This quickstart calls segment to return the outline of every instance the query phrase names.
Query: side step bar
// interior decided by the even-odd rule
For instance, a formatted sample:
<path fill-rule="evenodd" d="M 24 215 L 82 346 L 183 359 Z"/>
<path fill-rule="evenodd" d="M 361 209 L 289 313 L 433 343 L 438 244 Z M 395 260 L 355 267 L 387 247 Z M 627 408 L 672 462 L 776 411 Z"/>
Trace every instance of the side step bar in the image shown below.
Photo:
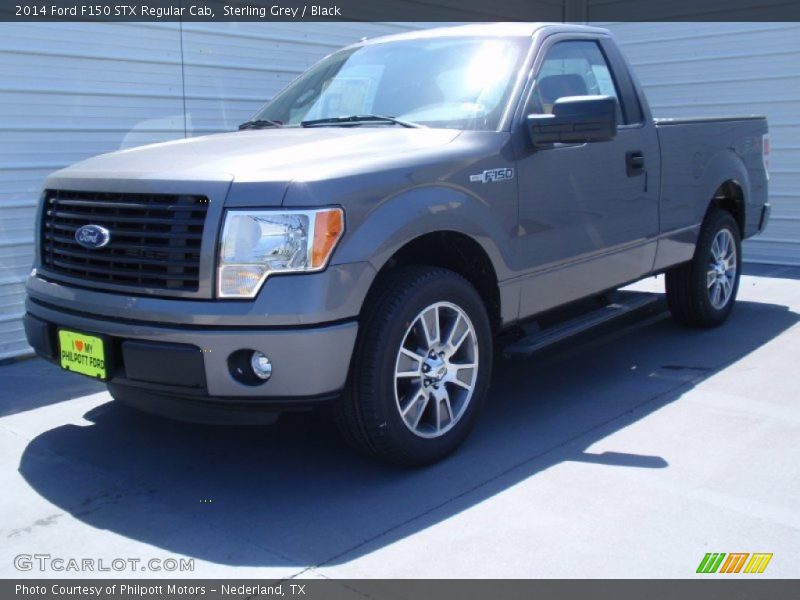
<path fill-rule="evenodd" d="M 642 309 L 657 302 L 662 296 L 658 294 L 642 292 L 620 291 L 615 294 L 613 301 L 599 308 L 582 314 L 578 316 L 543 329 L 534 331 L 504 348 L 503 353 L 506 357 L 523 358 L 529 356 L 535 352 L 553 344 L 635 311 Z"/>

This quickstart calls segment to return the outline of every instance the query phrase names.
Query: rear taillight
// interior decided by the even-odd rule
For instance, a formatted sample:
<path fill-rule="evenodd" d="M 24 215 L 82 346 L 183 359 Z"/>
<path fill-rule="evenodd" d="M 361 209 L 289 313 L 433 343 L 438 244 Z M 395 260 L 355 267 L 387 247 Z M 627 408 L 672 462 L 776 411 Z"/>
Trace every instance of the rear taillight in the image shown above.
<path fill-rule="evenodd" d="M 763 134 L 762 137 L 762 143 L 761 145 L 763 162 L 765 171 L 768 179 L 769 177 L 770 159 L 771 147 L 769 134 Z"/>

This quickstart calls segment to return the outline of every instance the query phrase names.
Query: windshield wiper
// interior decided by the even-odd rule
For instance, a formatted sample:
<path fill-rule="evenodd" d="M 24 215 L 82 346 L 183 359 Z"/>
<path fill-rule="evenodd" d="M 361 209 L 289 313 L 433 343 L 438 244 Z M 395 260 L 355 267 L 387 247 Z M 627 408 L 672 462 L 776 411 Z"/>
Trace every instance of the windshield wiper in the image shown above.
<path fill-rule="evenodd" d="M 241 130 L 252 129 L 273 128 L 279 128 L 284 125 L 280 122 L 267 119 L 258 119 L 245 122 L 239 125 L 238 129 Z"/>
<path fill-rule="evenodd" d="M 374 115 L 352 115 L 337 117 L 325 118 L 303 121 L 299 124 L 303 127 L 309 127 L 329 125 L 372 123 L 387 123 L 394 124 L 409 128 L 421 128 L 425 126 L 419 124 L 394 118 L 390 116 Z"/>

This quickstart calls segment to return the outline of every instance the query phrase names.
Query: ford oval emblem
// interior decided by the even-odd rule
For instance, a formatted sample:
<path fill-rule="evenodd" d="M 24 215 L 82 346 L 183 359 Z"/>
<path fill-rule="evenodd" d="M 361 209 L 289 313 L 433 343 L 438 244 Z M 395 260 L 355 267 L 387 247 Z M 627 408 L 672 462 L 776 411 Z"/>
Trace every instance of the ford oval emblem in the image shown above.
<path fill-rule="evenodd" d="M 75 240 L 82 246 L 88 249 L 98 249 L 104 247 L 110 242 L 111 234 L 107 228 L 93 224 L 88 224 L 77 229 L 75 233 Z"/>

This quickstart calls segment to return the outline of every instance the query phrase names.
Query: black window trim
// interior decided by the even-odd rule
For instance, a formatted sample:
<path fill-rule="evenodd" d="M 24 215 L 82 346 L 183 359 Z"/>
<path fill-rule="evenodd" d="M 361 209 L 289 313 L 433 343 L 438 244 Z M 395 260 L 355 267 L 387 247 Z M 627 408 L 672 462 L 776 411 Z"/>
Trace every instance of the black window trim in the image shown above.
<path fill-rule="evenodd" d="M 529 66 L 525 85 L 519 98 L 512 124 L 513 129 L 519 128 L 524 121 L 538 75 L 544 61 L 552 48 L 559 43 L 574 41 L 589 41 L 595 43 L 605 60 L 618 95 L 623 122 L 617 126 L 621 129 L 632 129 L 642 127 L 644 123 L 645 112 L 640 102 L 634 86 L 628 72 L 628 68 L 621 55 L 607 35 L 592 33 L 572 33 L 558 32 L 545 36 L 539 43 L 539 50 Z M 634 116 L 639 116 L 639 120 L 633 120 Z"/>
<path fill-rule="evenodd" d="M 620 95 L 624 119 L 623 127 L 632 128 L 644 125 L 644 111 L 631 77 L 629 68 L 619 50 L 608 37 L 597 38 L 597 42 L 605 56 Z"/>

